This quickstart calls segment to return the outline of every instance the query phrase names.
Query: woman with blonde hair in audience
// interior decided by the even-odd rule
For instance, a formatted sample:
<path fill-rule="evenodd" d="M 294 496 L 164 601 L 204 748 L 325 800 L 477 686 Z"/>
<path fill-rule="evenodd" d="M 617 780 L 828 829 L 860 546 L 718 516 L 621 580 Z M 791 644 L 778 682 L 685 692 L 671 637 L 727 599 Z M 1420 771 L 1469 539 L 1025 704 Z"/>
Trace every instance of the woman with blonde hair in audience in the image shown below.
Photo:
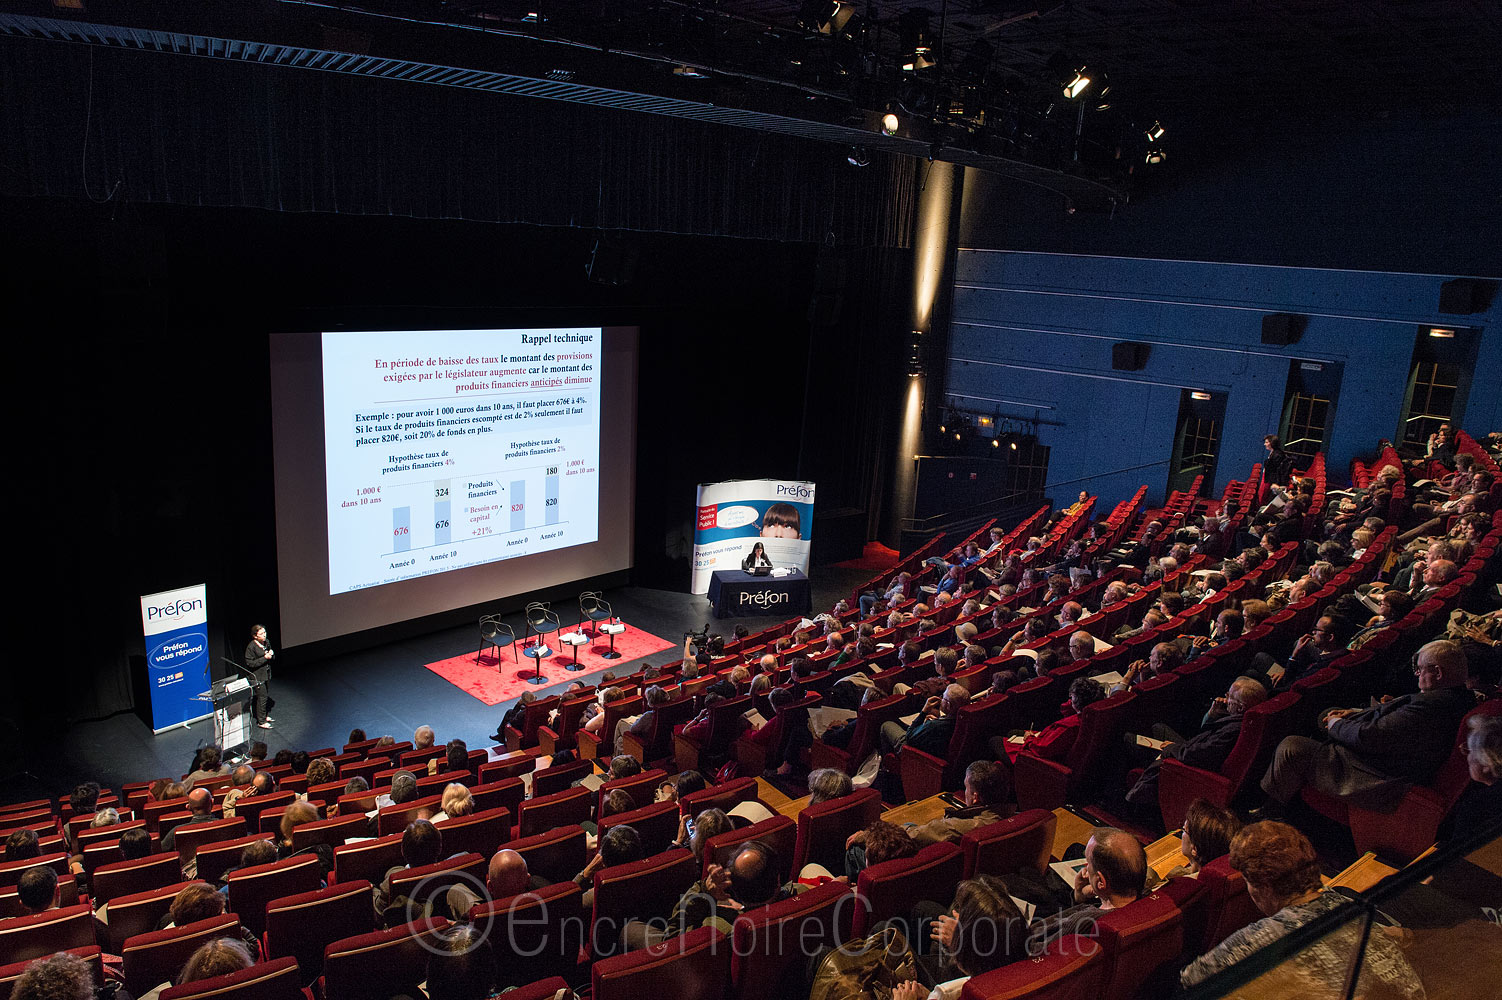
<path fill-rule="evenodd" d="M 458 782 L 450 782 L 444 787 L 440 801 L 440 812 L 434 815 L 430 821 L 437 823 L 443 820 L 472 814 L 474 810 L 474 802 L 471 794 L 466 786 Z"/>

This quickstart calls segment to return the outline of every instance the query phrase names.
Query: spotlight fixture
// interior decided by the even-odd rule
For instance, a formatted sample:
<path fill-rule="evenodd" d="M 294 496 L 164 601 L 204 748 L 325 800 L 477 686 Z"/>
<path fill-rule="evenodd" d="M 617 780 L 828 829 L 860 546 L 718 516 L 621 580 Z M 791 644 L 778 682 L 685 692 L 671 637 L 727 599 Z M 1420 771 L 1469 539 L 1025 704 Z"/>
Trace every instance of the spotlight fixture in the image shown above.
<path fill-rule="evenodd" d="M 689 65 L 678 65 L 673 68 L 673 75 L 687 79 L 707 79 L 709 74 L 697 67 Z"/>
<path fill-rule="evenodd" d="M 1145 134 L 1149 140 L 1155 142 L 1163 137 L 1166 131 L 1159 121 L 1155 121 L 1151 127 L 1147 129 Z"/>
<path fill-rule="evenodd" d="M 1092 81 L 1091 72 L 1088 66 L 1081 66 L 1073 72 L 1072 77 L 1063 85 L 1063 94 L 1066 99 L 1074 99 L 1080 97 L 1090 85 Z"/>
<path fill-rule="evenodd" d="M 1010 444 L 1010 449 L 1014 451 L 1018 450 L 1018 446 L 1016 441 L 1012 441 Z"/>
<path fill-rule="evenodd" d="M 937 58 L 930 43 L 929 11 L 915 8 L 904 12 L 899 18 L 899 50 L 902 54 L 899 65 L 904 72 L 916 72 L 930 69 L 937 65 Z"/>
<path fill-rule="evenodd" d="M 883 117 L 881 123 L 881 129 L 883 135 L 890 136 L 895 135 L 900 126 L 900 121 L 897 115 L 891 112 L 887 112 Z"/>
<path fill-rule="evenodd" d="M 1154 165 L 1163 163 L 1166 159 L 1166 152 L 1161 149 L 1153 149 L 1146 154 L 1145 161 L 1147 164 Z"/>
<path fill-rule="evenodd" d="M 850 151 L 847 155 L 847 162 L 854 167 L 861 168 L 868 166 L 870 162 L 869 156 L 865 147 L 857 145 L 851 147 Z"/>
<path fill-rule="evenodd" d="M 1433 338 L 1446 339 L 1454 339 L 1456 330 L 1447 328 L 1429 328 L 1428 335 Z"/>
<path fill-rule="evenodd" d="M 1203 401 L 1207 401 L 1211 399 L 1211 394 L 1203 391 L 1191 391 L 1190 395 L 1192 400 Z"/>
<path fill-rule="evenodd" d="M 999 448 L 1000 440 L 994 437 L 991 441 L 991 446 L 994 448 Z"/>
<path fill-rule="evenodd" d="M 807 0 L 802 5 L 796 23 L 807 31 L 828 35 L 837 35 L 843 32 L 856 13 L 854 4 L 837 0 Z"/>

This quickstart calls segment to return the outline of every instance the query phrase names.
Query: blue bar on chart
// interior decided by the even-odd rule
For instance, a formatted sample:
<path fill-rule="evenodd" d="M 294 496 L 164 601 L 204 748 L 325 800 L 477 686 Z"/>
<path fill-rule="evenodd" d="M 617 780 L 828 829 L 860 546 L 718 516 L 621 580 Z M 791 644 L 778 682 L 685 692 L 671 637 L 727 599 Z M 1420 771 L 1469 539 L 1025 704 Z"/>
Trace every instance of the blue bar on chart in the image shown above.
<path fill-rule="evenodd" d="M 434 482 L 434 544 L 448 544 L 451 539 L 450 512 L 450 484 L 448 480 L 442 480 Z"/>
<path fill-rule="evenodd" d="M 559 497 L 559 479 L 555 471 L 545 477 L 545 525 L 552 525 L 558 523 L 559 517 L 558 505 Z"/>
<path fill-rule="evenodd" d="M 401 552 L 409 550 L 411 546 L 410 525 L 410 507 L 404 507 L 393 508 L 393 552 Z"/>
<path fill-rule="evenodd" d="M 525 526 L 525 480 L 511 482 L 510 490 L 511 512 L 511 531 L 517 531 L 523 530 Z"/>

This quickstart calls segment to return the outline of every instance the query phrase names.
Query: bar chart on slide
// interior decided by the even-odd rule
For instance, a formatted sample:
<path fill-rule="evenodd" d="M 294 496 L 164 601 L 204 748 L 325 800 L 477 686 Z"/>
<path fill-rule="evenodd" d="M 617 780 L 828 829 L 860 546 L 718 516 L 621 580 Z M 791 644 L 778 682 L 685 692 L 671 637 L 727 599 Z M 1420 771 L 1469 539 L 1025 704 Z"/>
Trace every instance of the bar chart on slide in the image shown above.
<path fill-rule="evenodd" d="M 533 353 L 532 339 L 561 334 L 557 331 L 467 331 L 444 345 L 479 364 L 495 365 L 482 376 L 466 371 L 457 398 L 442 396 L 442 387 L 399 375 L 395 391 L 379 360 L 405 357 L 411 346 L 325 334 L 326 447 L 328 486 L 330 594 L 597 541 L 598 534 L 598 331 L 567 331 L 569 350 Z M 329 370 L 374 372 L 361 399 L 358 380 L 328 381 Z M 504 379 L 503 374 L 551 374 L 560 367 L 568 378 Z"/>

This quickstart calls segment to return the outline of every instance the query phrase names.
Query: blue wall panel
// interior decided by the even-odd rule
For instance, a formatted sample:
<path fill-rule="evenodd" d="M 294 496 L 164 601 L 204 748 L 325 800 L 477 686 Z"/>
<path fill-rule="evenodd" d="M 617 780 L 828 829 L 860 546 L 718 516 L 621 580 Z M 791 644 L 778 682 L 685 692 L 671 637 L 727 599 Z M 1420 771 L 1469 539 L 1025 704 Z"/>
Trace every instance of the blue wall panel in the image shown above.
<path fill-rule="evenodd" d="M 1215 493 L 1233 478 L 1243 478 L 1263 454 L 1261 438 L 1278 429 L 1290 362 L 1295 359 L 1341 364 L 1341 384 L 1327 455 L 1334 480 L 1342 480 L 1353 458 L 1374 454 L 1378 439 L 1397 435 L 1417 327 L 1421 325 L 1471 326 L 1484 329 L 1464 425 L 1475 436 L 1502 427 L 1497 385 L 1502 384 L 1502 336 L 1488 328 L 1499 308 L 1467 318 L 1437 313 L 1441 276 L 962 249 L 957 266 L 946 391 L 958 406 L 976 412 L 1040 419 L 1040 440 L 1051 447 L 1049 482 L 1058 498 L 1087 487 L 1109 506 L 1146 482 L 1150 501 L 1163 498 L 1182 388 L 1225 392 L 1226 406 Z M 1262 317 L 1280 311 L 1309 317 L 1299 343 L 1282 348 L 1261 344 Z M 1149 359 L 1140 372 L 1113 371 L 1111 345 L 1124 339 L 1150 344 Z"/>

